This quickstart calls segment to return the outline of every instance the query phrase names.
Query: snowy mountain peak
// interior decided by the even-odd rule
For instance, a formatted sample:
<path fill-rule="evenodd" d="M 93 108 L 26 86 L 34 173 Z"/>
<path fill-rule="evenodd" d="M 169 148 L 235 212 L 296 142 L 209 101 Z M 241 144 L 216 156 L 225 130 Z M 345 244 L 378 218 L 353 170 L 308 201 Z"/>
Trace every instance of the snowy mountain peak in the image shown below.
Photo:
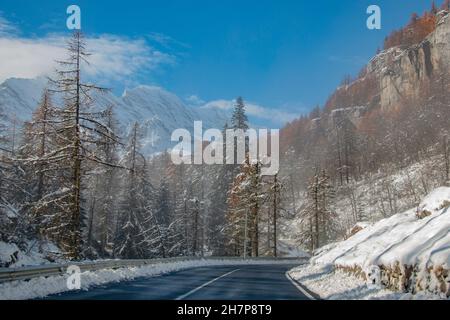
<path fill-rule="evenodd" d="M 17 120 L 24 121 L 30 118 L 32 113 L 36 107 L 42 95 L 43 90 L 48 82 L 46 78 L 41 77 L 36 79 L 22 79 L 14 78 L 8 79 L 1 84 L 0 85 L 0 110 L 3 110 L 7 119 L 11 120 L 12 118 L 16 118 Z"/>
<path fill-rule="evenodd" d="M 168 96 L 172 96 L 176 98 L 178 98 L 173 94 L 158 86 L 144 85 L 139 85 L 134 88 L 128 89 L 125 90 L 122 96 L 122 98 L 124 98 L 128 96 L 139 95 L 143 95 Z"/>
<path fill-rule="evenodd" d="M 227 114 L 215 111 L 189 107 L 176 95 L 160 87 L 142 85 L 135 88 L 126 90 L 120 98 L 111 93 L 96 94 L 96 104 L 101 107 L 114 106 L 115 111 L 123 132 L 129 129 L 132 123 L 139 122 L 145 135 L 143 148 L 146 153 L 150 154 L 168 149 L 173 145 L 170 139 L 172 133 L 175 129 L 182 128 L 192 131 L 194 121 L 203 121 L 205 127 L 216 128 L 222 128 L 227 119 Z M 0 109 L 10 118 L 15 117 L 21 121 L 29 120 L 38 103 L 47 84 L 47 78 L 38 78 L 36 79 L 8 79 L 0 85 Z"/>

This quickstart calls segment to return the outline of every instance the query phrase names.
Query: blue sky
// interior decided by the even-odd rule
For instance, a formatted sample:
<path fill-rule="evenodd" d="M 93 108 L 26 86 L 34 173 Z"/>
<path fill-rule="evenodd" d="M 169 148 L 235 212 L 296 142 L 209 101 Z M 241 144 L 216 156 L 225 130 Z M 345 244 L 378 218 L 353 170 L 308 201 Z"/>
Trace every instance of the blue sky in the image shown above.
<path fill-rule="evenodd" d="M 315 105 L 324 103 L 327 97 L 339 83 L 345 74 L 356 74 L 382 44 L 384 37 L 393 30 L 407 23 L 412 12 L 421 13 L 431 5 L 432 0 L 362 0 L 284 1 L 248 0 L 208 1 L 204 0 L 124 1 L 56 1 L 2 0 L 0 7 L 0 17 L 14 32 L 17 39 L 36 42 L 53 41 L 56 36 L 65 33 L 66 7 L 71 4 L 80 5 L 82 12 L 82 27 L 86 35 L 108 42 L 109 53 L 120 52 L 124 59 L 114 67 L 133 65 L 129 73 L 101 74 L 96 75 L 112 78 L 108 83 L 118 92 L 137 83 L 159 85 L 186 99 L 191 96 L 191 101 L 198 103 L 221 99 L 230 100 L 239 95 L 260 106 L 284 111 L 287 115 L 304 113 Z M 371 31 L 366 28 L 366 8 L 373 3 L 382 8 L 382 30 Z M 111 38 L 116 46 L 111 49 Z M 147 49 L 151 50 L 150 54 L 143 52 Z M 130 59 L 134 55 L 141 59 Z M 128 42 L 131 49 L 127 52 Z"/>

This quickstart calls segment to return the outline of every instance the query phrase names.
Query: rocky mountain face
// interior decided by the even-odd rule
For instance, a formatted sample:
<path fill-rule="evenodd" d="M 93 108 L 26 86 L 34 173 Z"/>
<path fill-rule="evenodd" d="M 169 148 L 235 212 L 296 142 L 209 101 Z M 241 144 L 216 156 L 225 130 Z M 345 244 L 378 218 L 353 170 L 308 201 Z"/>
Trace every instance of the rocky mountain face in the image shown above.
<path fill-rule="evenodd" d="M 394 47 L 377 55 L 368 65 L 368 74 L 374 73 L 379 83 L 379 99 L 382 110 L 388 110 L 394 107 L 403 99 L 414 99 L 420 96 L 423 89 L 430 85 L 433 77 L 442 74 L 450 74 L 450 18 L 447 11 L 441 11 L 438 15 L 436 29 L 422 42 L 407 48 Z"/>
<path fill-rule="evenodd" d="M 437 14 L 435 30 L 419 43 L 406 47 L 397 46 L 381 52 L 374 57 L 367 65 L 362 76 L 355 80 L 339 87 L 331 96 L 325 107 L 325 112 L 319 117 L 312 120 L 310 128 L 313 129 L 322 127 L 333 128 L 335 124 L 345 118 L 350 120 L 355 126 L 359 125 L 362 118 L 366 113 L 378 108 L 385 112 L 396 109 L 402 102 L 415 101 L 430 95 L 429 91 L 431 86 L 435 85 L 438 78 L 445 77 L 450 78 L 450 14 L 446 11 L 442 11 Z"/>
<path fill-rule="evenodd" d="M 121 134 L 125 135 L 132 124 L 136 121 L 140 123 L 143 137 L 142 143 L 144 152 L 149 155 L 169 149 L 173 144 L 170 139 L 172 133 L 175 129 L 182 128 L 193 131 L 194 121 L 203 121 L 203 128 L 222 128 L 229 116 L 225 111 L 211 108 L 197 108 L 188 106 L 177 96 L 159 87 L 149 86 L 141 86 L 125 91 L 122 96 L 118 97 L 111 93 L 99 94 L 95 96 L 96 108 L 106 108 L 113 105 L 119 125 Z M 0 85 L 0 111 L 7 117 L 2 120 L 9 124 L 14 123 L 19 127 L 22 122 L 30 119 L 33 112 L 37 106 L 47 82 L 46 78 L 36 79 L 9 79 Z M 55 103 L 58 103 L 58 98 L 54 97 Z"/>

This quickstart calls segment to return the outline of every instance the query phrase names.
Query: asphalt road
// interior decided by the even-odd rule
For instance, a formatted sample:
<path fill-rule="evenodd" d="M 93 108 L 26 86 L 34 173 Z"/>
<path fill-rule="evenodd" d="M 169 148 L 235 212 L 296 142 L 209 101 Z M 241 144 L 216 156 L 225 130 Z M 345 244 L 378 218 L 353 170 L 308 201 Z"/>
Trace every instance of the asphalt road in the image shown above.
<path fill-rule="evenodd" d="M 126 282 L 115 283 L 93 288 L 88 291 L 76 291 L 48 297 L 49 300 L 305 300 L 309 299 L 293 282 L 286 277 L 286 272 L 297 265 L 275 264 L 273 265 L 245 265 L 195 268 L 150 278 L 142 278 Z"/>

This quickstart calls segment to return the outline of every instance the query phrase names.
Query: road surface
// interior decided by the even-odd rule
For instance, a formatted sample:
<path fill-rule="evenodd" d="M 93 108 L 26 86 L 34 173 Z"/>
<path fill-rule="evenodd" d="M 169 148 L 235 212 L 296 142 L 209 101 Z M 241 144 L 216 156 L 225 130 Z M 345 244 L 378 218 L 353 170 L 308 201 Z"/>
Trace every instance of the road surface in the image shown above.
<path fill-rule="evenodd" d="M 75 291 L 47 297 L 51 300 L 305 300 L 309 299 L 307 293 L 303 293 L 301 288 L 286 277 L 286 272 L 298 265 L 278 264 L 271 265 L 244 265 L 195 268 L 171 273 L 156 277 L 135 279 L 131 281 L 109 284 L 99 287 L 93 288 L 88 291 Z"/>

